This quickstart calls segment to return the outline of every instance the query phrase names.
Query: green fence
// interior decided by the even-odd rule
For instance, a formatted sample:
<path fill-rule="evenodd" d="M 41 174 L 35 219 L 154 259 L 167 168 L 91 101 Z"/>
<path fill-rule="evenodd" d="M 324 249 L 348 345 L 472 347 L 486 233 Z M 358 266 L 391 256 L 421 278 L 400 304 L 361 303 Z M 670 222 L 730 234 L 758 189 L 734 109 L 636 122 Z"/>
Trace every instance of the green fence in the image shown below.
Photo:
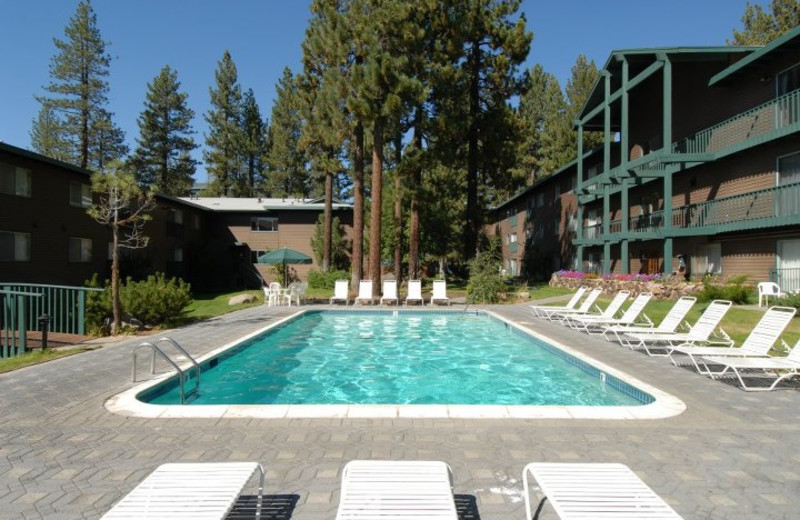
<path fill-rule="evenodd" d="M 27 331 L 40 331 L 40 318 L 47 315 L 50 332 L 84 335 L 86 330 L 85 325 L 86 295 L 91 291 L 101 292 L 105 289 L 81 287 L 18 283 L 0 283 L 0 328 L 2 332 L 0 340 L 0 357 L 10 357 L 24 353 L 27 347 Z"/>

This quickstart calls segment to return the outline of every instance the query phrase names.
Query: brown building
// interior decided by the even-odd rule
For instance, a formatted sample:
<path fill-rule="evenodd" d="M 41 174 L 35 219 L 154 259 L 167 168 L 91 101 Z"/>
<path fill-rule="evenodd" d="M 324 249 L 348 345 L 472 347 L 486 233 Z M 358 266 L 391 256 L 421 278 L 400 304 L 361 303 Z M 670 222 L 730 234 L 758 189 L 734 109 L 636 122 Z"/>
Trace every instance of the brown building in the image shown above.
<path fill-rule="evenodd" d="M 603 273 L 679 273 L 689 275 L 747 276 L 752 282 L 773 279 L 785 290 L 800 290 L 800 26 L 764 47 L 666 48 L 613 51 L 601 72 L 601 76 L 575 124 L 580 136 L 584 130 L 601 130 L 605 136 L 598 168 L 585 161 L 576 164 L 578 207 L 575 246 L 578 268 Z"/>
<path fill-rule="evenodd" d="M 324 209 L 322 202 L 275 199 L 185 199 L 157 195 L 157 206 L 144 230 L 150 241 L 146 249 L 122 251 L 122 274 L 139 278 L 158 271 L 191 282 L 196 291 L 258 286 L 260 277 L 272 278 L 266 266 L 253 266 L 257 254 L 274 248 L 287 246 L 313 256 L 310 244 L 315 222 Z M 101 280 L 110 276 L 110 232 L 87 215 L 86 210 L 92 200 L 90 185 L 91 172 L 23 149 L 0 143 L 0 282 L 17 282 L 71 285 L 82 285 L 97 272 Z M 348 236 L 352 218 L 351 206 L 336 203 L 334 214 L 339 217 Z M 296 273 L 303 279 L 312 265 L 297 266 Z"/>

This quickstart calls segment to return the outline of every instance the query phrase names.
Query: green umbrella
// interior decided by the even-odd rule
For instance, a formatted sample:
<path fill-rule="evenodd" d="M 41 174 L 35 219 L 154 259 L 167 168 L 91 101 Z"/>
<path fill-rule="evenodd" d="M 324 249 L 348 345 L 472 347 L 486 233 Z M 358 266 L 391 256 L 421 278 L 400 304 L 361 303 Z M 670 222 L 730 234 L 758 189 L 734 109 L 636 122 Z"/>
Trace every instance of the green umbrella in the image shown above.
<path fill-rule="evenodd" d="M 278 265 L 280 264 L 284 264 L 284 286 L 286 285 L 288 264 L 308 264 L 312 263 L 312 258 L 301 252 L 285 247 L 270 251 L 258 257 L 257 263 Z"/>

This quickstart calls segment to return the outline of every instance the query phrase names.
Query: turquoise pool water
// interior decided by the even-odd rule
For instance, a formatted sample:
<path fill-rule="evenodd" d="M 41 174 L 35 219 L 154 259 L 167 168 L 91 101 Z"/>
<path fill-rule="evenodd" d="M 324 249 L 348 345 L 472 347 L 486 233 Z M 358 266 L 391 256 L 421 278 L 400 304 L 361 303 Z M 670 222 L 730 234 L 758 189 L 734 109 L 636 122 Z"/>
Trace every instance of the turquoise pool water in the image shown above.
<path fill-rule="evenodd" d="M 352 311 L 312 311 L 247 341 L 203 363 L 200 392 L 188 399 L 188 404 L 477 404 L 627 406 L 645 404 L 653 400 L 650 396 L 489 315 L 456 312 Z M 140 400 L 155 404 L 179 404 L 177 377 L 138 396 Z M 187 390 L 194 387 L 194 380 L 187 382 Z"/>

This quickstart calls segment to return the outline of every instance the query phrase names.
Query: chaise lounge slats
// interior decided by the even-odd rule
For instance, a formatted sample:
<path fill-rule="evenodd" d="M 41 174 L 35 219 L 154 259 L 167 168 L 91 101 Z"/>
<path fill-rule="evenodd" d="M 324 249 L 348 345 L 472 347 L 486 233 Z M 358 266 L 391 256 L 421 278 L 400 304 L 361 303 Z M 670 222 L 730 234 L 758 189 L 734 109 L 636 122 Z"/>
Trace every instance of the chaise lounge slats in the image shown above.
<path fill-rule="evenodd" d="M 260 475 L 257 511 L 260 514 L 264 475 L 263 468 L 256 462 L 245 462 L 241 463 L 177 463 L 163 464 L 156 469 L 102 517 L 102 520 L 153 519 L 171 520 L 175 519 L 216 520 L 223 520 L 232 509 L 245 486 L 257 471 Z"/>
<path fill-rule="evenodd" d="M 343 470 L 341 496 L 336 520 L 352 520 L 383 519 L 402 520 L 437 519 L 458 520 L 452 492 L 452 479 L 450 469 L 444 462 L 434 461 L 390 461 L 356 460 L 347 464 Z"/>
<path fill-rule="evenodd" d="M 530 487 L 527 474 L 531 474 L 559 517 L 563 520 L 617 519 L 621 520 L 672 519 L 682 518 L 624 464 L 604 463 L 532 463 L 527 465 L 523 471 L 523 482 L 525 494 L 527 518 L 531 518 Z"/>

